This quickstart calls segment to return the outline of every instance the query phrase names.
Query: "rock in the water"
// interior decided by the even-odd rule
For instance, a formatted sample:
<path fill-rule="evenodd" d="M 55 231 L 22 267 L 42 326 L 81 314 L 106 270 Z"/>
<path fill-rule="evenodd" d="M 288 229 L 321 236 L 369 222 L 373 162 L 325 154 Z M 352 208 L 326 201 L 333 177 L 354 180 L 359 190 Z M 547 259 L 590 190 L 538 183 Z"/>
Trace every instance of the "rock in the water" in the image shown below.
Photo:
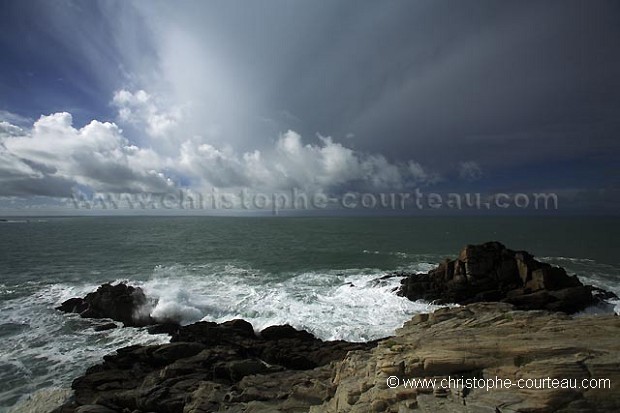
<path fill-rule="evenodd" d="M 447 260 L 434 269 L 425 274 L 411 274 L 402 280 L 398 294 L 413 300 L 422 299 L 439 303 L 450 303 L 467 304 L 477 302 L 501 301 L 513 304 L 520 309 L 534 310 L 540 309 L 573 313 L 600 302 L 601 293 L 593 294 L 594 287 L 583 285 L 576 276 L 569 276 L 563 268 L 557 267 L 535 260 L 531 254 L 523 251 L 513 251 L 498 242 L 489 242 L 484 244 L 466 246 L 455 260 Z M 605 292 L 608 296 L 613 293 Z"/>
<path fill-rule="evenodd" d="M 138 287 L 129 286 L 123 283 L 114 285 L 110 284 L 103 284 L 94 292 L 88 294 L 83 298 L 72 298 L 62 303 L 57 309 L 64 312 L 71 313 L 78 313 L 81 317 L 88 318 L 109 318 L 113 320 L 122 322 L 126 326 L 144 326 L 154 324 L 154 320 L 148 315 L 148 311 L 143 310 L 148 307 L 149 303 L 142 289 Z"/>
<path fill-rule="evenodd" d="M 89 306 L 87 302 L 82 298 L 72 298 L 63 302 L 59 307 L 55 308 L 66 313 L 81 313 L 87 310 Z"/>
<path fill-rule="evenodd" d="M 149 326 L 147 330 L 150 334 L 167 334 L 171 335 L 171 336 L 179 332 L 180 325 L 173 323 L 162 323 Z"/>

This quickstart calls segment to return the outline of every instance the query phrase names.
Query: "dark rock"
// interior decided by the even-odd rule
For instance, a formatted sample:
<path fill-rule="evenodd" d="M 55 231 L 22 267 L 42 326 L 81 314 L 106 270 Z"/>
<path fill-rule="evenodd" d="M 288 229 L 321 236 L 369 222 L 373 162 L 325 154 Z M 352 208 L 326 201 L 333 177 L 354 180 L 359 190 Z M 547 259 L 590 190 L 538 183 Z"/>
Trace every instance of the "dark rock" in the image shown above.
<path fill-rule="evenodd" d="M 190 357 L 196 355 L 206 348 L 205 346 L 199 343 L 188 343 L 182 342 L 180 343 L 171 343 L 158 346 L 150 353 L 152 363 L 157 366 L 162 365 L 167 365 L 177 360 Z"/>
<path fill-rule="evenodd" d="M 233 320 L 227 321 L 221 324 L 222 327 L 225 327 L 235 331 L 236 333 L 246 337 L 252 338 L 255 337 L 255 333 L 252 324 L 245 320 L 239 319 L 235 319 Z"/>
<path fill-rule="evenodd" d="M 448 303 L 467 304 L 477 302 L 504 301 L 513 304 L 519 309 L 536 310 L 540 309 L 573 313 L 598 303 L 608 292 L 592 294 L 593 287 L 583 285 L 576 276 L 569 276 L 564 269 L 537 261 L 532 255 L 524 251 L 513 251 L 498 242 L 489 242 L 484 244 L 466 246 L 455 260 L 447 260 L 434 269 L 425 274 L 409 274 L 402 280 L 398 294 L 413 300 L 423 299 L 441 304 Z"/>
<path fill-rule="evenodd" d="M 349 351 L 374 348 L 377 343 L 350 343 L 342 341 L 325 342 L 304 331 L 299 331 L 288 325 L 268 327 L 257 336 L 251 324 L 243 320 L 233 320 L 224 323 L 202 322 L 180 327 L 173 333 L 170 344 L 144 346 L 136 345 L 119 349 L 115 354 L 105 356 L 102 364 L 90 368 L 72 383 L 75 394 L 73 405 L 67 405 L 63 411 L 70 412 L 79 406 L 99 405 L 117 411 L 169 412 L 226 410 L 240 402 L 257 403 L 293 403 L 296 407 L 290 411 L 306 411 L 310 405 L 323 403 L 330 394 L 318 384 L 329 380 L 331 362 L 343 359 Z M 274 405 L 261 411 L 279 411 Z"/>
<path fill-rule="evenodd" d="M 80 298 L 71 298 L 64 302 L 58 307 L 55 309 L 68 313 L 81 313 L 88 309 L 89 305 L 84 299 Z"/>
<path fill-rule="evenodd" d="M 126 326 L 144 326 L 154 324 L 154 321 L 144 309 L 148 307 L 149 303 L 142 289 L 138 287 L 129 286 L 123 283 L 116 284 L 118 285 L 107 284 L 103 284 L 94 292 L 88 294 L 83 298 L 72 298 L 62 303 L 57 309 L 64 312 L 73 313 L 79 313 L 81 317 L 88 318 L 109 318 L 113 320 L 122 322 Z"/>
<path fill-rule="evenodd" d="M 602 300 L 612 300 L 618 299 L 618 297 L 615 293 L 608 291 L 595 287 L 591 287 L 591 291 L 594 297 L 595 296 L 597 299 Z"/>
<path fill-rule="evenodd" d="M 279 325 L 268 327 L 261 331 L 260 336 L 265 340 L 297 339 L 302 341 L 313 340 L 316 338 L 312 334 L 302 330 L 302 331 L 297 330 L 289 325 Z"/>
<path fill-rule="evenodd" d="M 168 334 L 172 336 L 178 332 L 180 325 L 175 323 L 159 323 L 161 324 L 156 324 L 148 327 L 147 330 L 150 334 Z"/>
<path fill-rule="evenodd" d="M 253 375 L 262 373 L 268 370 L 267 365 L 259 360 L 251 359 L 245 359 L 243 360 L 233 361 L 227 364 L 229 372 L 229 376 L 232 381 L 236 382 L 240 380 L 244 377 L 249 375 Z"/>
<path fill-rule="evenodd" d="M 201 321 L 187 326 L 180 327 L 178 331 L 172 335 L 171 342 L 198 342 L 209 346 L 220 345 L 229 345 L 235 347 L 239 345 L 247 339 L 254 340 L 256 337 L 250 323 L 248 328 L 245 324 L 228 322 L 228 324 L 218 324 L 214 322 Z"/>

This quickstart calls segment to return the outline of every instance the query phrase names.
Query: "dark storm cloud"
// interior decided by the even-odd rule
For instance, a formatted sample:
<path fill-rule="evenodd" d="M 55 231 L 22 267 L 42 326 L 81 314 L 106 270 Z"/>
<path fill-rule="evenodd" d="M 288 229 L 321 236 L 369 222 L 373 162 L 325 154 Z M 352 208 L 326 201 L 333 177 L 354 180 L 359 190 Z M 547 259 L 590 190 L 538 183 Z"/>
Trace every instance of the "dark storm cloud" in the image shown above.
<path fill-rule="evenodd" d="M 543 160 L 550 157 L 567 158 L 617 148 L 615 138 L 620 102 L 620 54 L 618 50 L 620 4 L 612 1 L 581 1 L 505 2 L 487 1 L 345 2 L 298 3 L 262 2 L 248 5 L 235 2 L 212 2 L 168 10 L 149 20 L 165 33 L 167 24 L 184 28 L 194 38 L 226 68 L 254 106 L 235 120 L 248 124 L 241 136 L 228 136 L 229 140 L 255 143 L 262 131 L 260 124 L 251 124 L 253 115 L 270 119 L 277 129 L 294 128 L 307 137 L 317 132 L 338 137 L 354 133 L 356 147 L 398 158 L 420 158 L 449 163 L 474 158 L 492 166 Z M 294 116 L 294 121 L 278 115 L 283 111 Z M 194 81 L 210 82 L 208 77 Z"/>
<path fill-rule="evenodd" d="M 498 165 L 551 158 L 579 156 L 586 153 L 617 148 L 616 136 L 620 103 L 620 54 L 616 46 L 620 33 L 618 4 L 610 2 L 441 2 L 400 3 L 391 10 L 358 11 L 331 30 L 304 63 L 305 67 L 288 84 L 279 97 L 293 113 L 303 113 L 311 126 L 336 135 L 354 132 L 358 145 L 394 156 L 413 156 L 445 162 L 474 158 Z"/>

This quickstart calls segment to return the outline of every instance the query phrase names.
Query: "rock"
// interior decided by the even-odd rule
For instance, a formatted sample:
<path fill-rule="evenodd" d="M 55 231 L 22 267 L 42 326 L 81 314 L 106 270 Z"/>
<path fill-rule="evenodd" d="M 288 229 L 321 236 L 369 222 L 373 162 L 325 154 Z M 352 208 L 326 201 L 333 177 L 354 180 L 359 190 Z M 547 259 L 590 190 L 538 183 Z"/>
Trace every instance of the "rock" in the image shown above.
<path fill-rule="evenodd" d="M 88 303 L 84 299 L 80 298 L 71 298 L 64 302 L 58 307 L 55 309 L 68 313 L 81 313 L 88 309 Z"/>
<path fill-rule="evenodd" d="M 374 349 L 350 352 L 342 361 L 335 363 L 332 375 L 333 396 L 321 405 L 309 407 L 312 413 L 345 413 L 379 411 L 392 412 L 410 411 L 441 412 L 605 412 L 620 411 L 620 392 L 616 391 L 616 383 L 620 382 L 620 347 L 617 339 L 620 335 L 620 317 L 609 315 L 570 316 L 557 312 L 515 310 L 515 306 L 505 303 L 478 303 L 461 307 L 440 309 L 429 315 L 417 317 L 398 330 L 396 336 L 383 340 Z M 426 379 L 438 383 L 442 380 L 491 380 L 511 380 L 515 385 L 505 389 L 496 385 L 490 389 L 459 386 L 455 385 L 448 389 L 428 387 L 411 388 L 403 385 L 405 379 Z M 582 381 L 600 380 L 600 387 L 609 386 L 596 389 L 574 388 L 560 388 L 530 389 L 517 387 L 518 379 L 572 380 L 580 388 Z M 389 389 L 386 379 L 392 375 L 399 377 L 401 386 Z"/>
<path fill-rule="evenodd" d="M 268 340 L 294 339 L 298 339 L 302 341 L 313 340 L 315 336 L 305 331 L 299 331 L 295 329 L 289 325 L 278 325 L 268 327 L 261 331 L 260 335 L 263 339 Z"/>
<path fill-rule="evenodd" d="M 574 313 L 601 302 L 602 297 L 615 297 L 614 293 L 603 292 L 590 286 L 583 285 L 576 276 L 569 276 L 563 268 L 553 266 L 535 260 L 532 255 L 524 251 L 513 251 L 498 242 L 490 242 L 480 245 L 469 245 L 462 249 L 457 259 L 447 260 L 434 269 L 425 274 L 409 274 L 402 280 L 398 294 L 413 300 L 421 299 L 442 304 L 450 303 L 467 304 L 477 302 L 503 301 L 513 304 L 518 308 L 532 310 L 541 309 Z"/>
<path fill-rule="evenodd" d="M 178 343 L 173 343 L 158 345 L 150 354 L 152 366 L 162 366 L 167 365 L 177 360 L 188 358 L 197 354 L 206 348 L 205 346 L 199 343 L 190 343 L 182 342 Z"/>
<path fill-rule="evenodd" d="M 221 326 L 234 330 L 243 335 L 247 337 L 255 337 L 254 329 L 251 323 L 245 320 L 239 319 L 232 319 L 234 320 L 227 321 L 222 323 Z"/>
<path fill-rule="evenodd" d="M 341 341 L 325 342 L 304 331 L 299 331 L 288 325 L 268 327 L 257 336 L 251 324 L 243 320 L 234 320 L 223 323 L 202 322 L 180 327 L 173 333 L 169 344 L 145 346 L 131 346 L 117 350 L 116 354 L 105 356 L 102 364 L 90 368 L 73 382 L 74 402 L 66 405 L 60 411 L 70 413 L 81 407 L 96 405 L 117 411 L 198 412 L 225 411 L 247 411 L 264 411 L 307 411 L 309 406 L 321 404 L 331 396 L 331 362 L 342 360 L 349 351 L 364 350 L 374 347 L 377 343 L 349 343 Z"/>
<path fill-rule="evenodd" d="M 180 325 L 175 323 L 160 323 L 148 327 L 147 330 L 150 334 L 168 334 L 172 336 L 178 333 Z"/>
<path fill-rule="evenodd" d="M 94 292 L 88 294 L 83 298 L 72 298 L 62 303 L 57 309 L 58 310 L 69 313 L 78 313 L 81 317 L 88 318 L 108 318 L 113 320 L 122 322 L 125 326 L 144 326 L 154 324 L 154 320 L 148 315 L 148 309 L 149 303 L 142 289 L 138 287 L 129 286 L 123 283 L 114 285 L 110 284 L 103 284 Z"/>
<path fill-rule="evenodd" d="M 247 359 L 229 362 L 228 364 L 229 374 L 230 379 L 235 382 L 240 380 L 244 377 L 250 375 L 254 375 L 262 373 L 268 370 L 267 365 L 259 360 Z"/>
<path fill-rule="evenodd" d="M 199 342 L 209 346 L 216 345 L 224 345 L 235 346 L 240 345 L 247 340 L 255 340 L 256 336 L 251 325 L 244 321 L 243 323 L 235 322 L 228 322 L 220 324 L 213 322 L 202 321 L 186 326 L 180 327 L 177 332 L 172 335 L 171 342 Z"/>
<path fill-rule="evenodd" d="M 70 413 L 79 411 L 148 412 L 304 412 L 325 413 L 437 411 L 455 412 L 556 412 L 617 411 L 620 407 L 620 394 L 612 389 L 551 389 L 539 390 L 496 387 L 488 390 L 463 386 L 445 389 L 430 386 L 415 388 L 402 385 L 405 379 L 451 380 L 524 379 L 608 379 L 612 385 L 620 380 L 620 353 L 617 338 L 620 334 L 620 318 L 613 315 L 570 316 L 559 312 L 517 310 L 509 303 L 477 303 L 461 307 L 437 309 L 434 313 L 417 315 L 396 332 L 396 336 L 372 343 L 323 342 L 310 334 L 287 326 L 277 326 L 256 334 L 250 324 L 242 320 L 221 323 L 201 322 L 179 328 L 169 344 L 125 347 L 105 357 L 103 363 L 92 367 L 73 382 L 74 398 L 55 412 Z M 387 388 L 386 381 L 389 376 L 397 376 L 402 384 L 396 388 Z"/>

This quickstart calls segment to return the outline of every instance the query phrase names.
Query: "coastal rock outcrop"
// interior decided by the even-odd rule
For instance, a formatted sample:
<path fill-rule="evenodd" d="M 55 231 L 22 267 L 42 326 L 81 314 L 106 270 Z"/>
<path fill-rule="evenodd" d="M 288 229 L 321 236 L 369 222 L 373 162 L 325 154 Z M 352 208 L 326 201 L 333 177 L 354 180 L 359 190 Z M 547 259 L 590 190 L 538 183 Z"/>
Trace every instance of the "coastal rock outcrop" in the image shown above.
<path fill-rule="evenodd" d="M 122 283 L 114 285 L 108 283 L 102 285 L 94 292 L 88 294 L 83 298 L 71 298 L 63 303 L 56 309 L 68 313 L 78 313 L 81 317 L 88 318 L 107 318 L 121 322 L 126 326 L 137 327 L 151 325 L 157 323 L 148 314 L 148 312 L 143 309 L 148 308 L 149 302 L 143 291 L 140 287 L 135 287 Z"/>
<path fill-rule="evenodd" d="M 532 255 L 524 251 L 513 251 L 498 242 L 490 242 L 479 245 L 469 245 L 462 249 L 457 259 L 444 261 L 436 268 L 425 274 L 409 274 L 402 280 L 398 294 L 413 300 L 421 299 L 442 304 L 452 303 L 463 304 L 498 301 L 514 304 L 517 308 L 527 310 L 546 310 L 573 313 L 600 302 L 600 298 L 613 296 L 613 294 L 582 284 L 575 275 L 569 276 L 563 268 L 536 261 Z"/>
<path fill-rule="evenodd" d="M 620 345 L 617 339 L 620 335 L 620 317 L 613 315 L 570 316 L 560 312 L 522 311 L 507 303 L 479 303 L 461 307 L 440 309 L 431 314 L 419 314 L 398 330 L 396 336 L 383 340 L 372 351 L 351 351 L 343 361 L 334 365 L 332 381 L 334 396 L 328 401 L 309 410 L 314 413 L 421 412 L 461 412 L 480 413 L 613 412 L 620 411 Z"/>
<path fill-rule="evenodd" d="M 257 335 L 250 323 L 242 320 L 235 320 L 224 323 L 200 322 L 179 328 L 173 335 L 169 344 L 145 346 L 132 346 L 120 349 L 115 354 L 104 357 L 104 363 L 87 369 L 87 373 L 73 381 L 74 399 L 55 412 L 78 412 L 104 408 L 114 412 L 132 411 L 177 413 L 222 411 L 241 412 L 307 411 L 308 407 L 327 401 L 332 394 L 330 362 L 342 360 L 351 351 L 373 348 L 377 343 L 350 343 L 342 341 L 323 341 L 304 331 L 299 331 L 289 326 L 275 326 L 267 328 Z"/>

